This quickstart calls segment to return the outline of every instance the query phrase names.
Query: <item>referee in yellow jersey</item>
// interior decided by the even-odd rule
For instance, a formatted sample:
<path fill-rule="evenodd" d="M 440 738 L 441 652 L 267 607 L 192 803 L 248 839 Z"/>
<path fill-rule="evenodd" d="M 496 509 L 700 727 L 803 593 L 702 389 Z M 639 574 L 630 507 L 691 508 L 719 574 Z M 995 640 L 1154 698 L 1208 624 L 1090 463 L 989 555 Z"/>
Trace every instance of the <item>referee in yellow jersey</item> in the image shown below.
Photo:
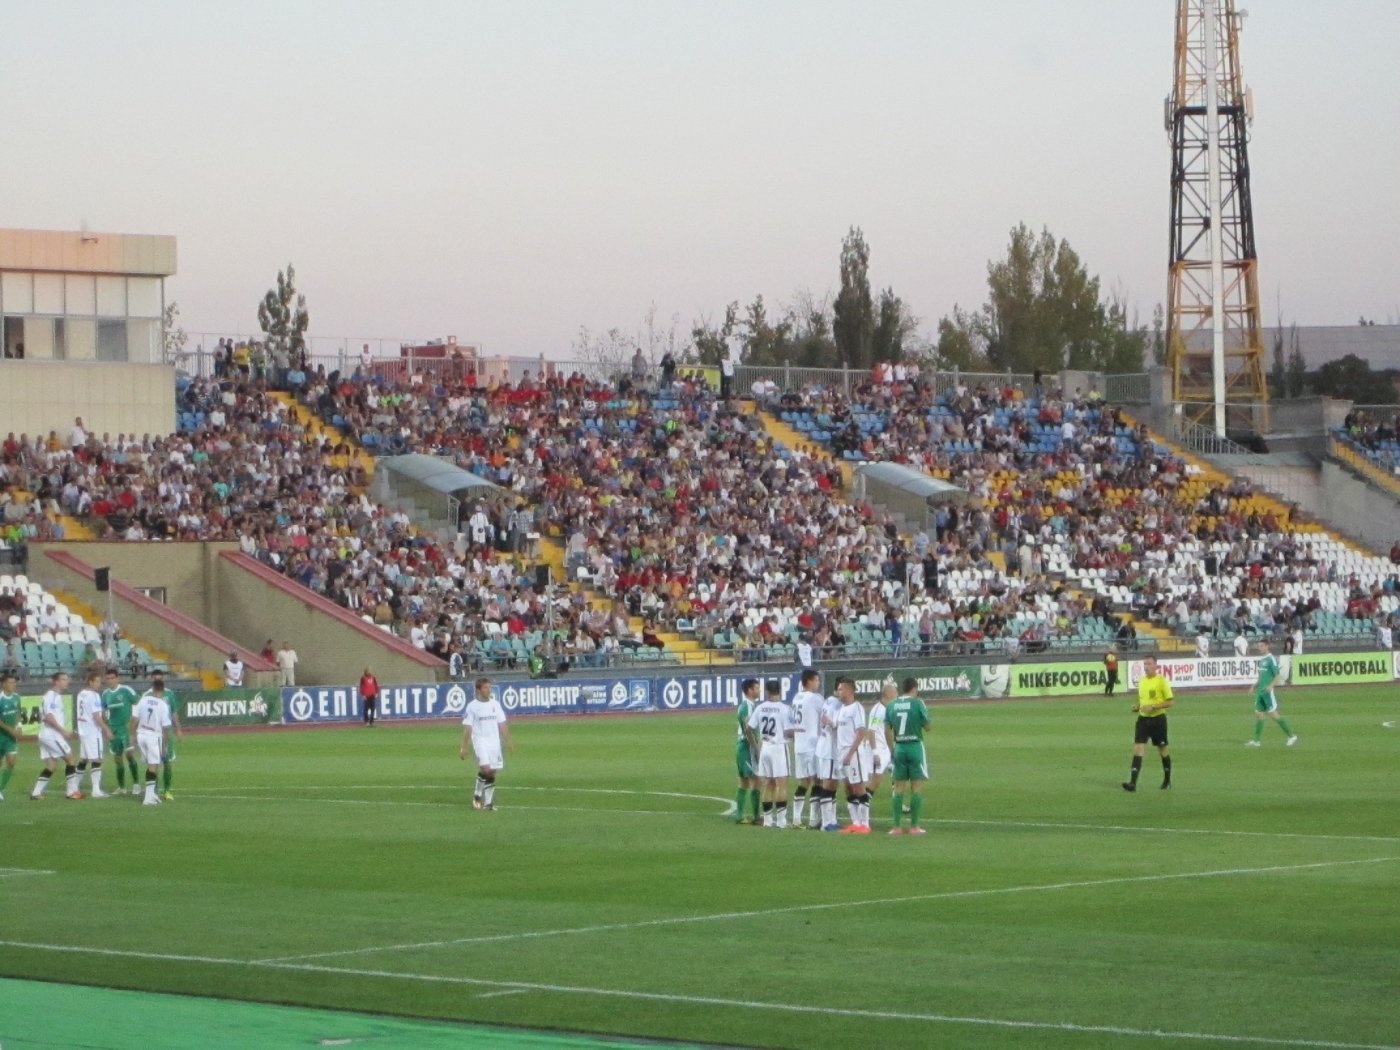
<path fill-rule="evenodd" d="M 1138 715 L 1135 726 L 1133 755 L 1129 781 L 1122 783 L 1123 791 L 1136 792 L 1146 746 L 1149 742 L 1158 748 L 1163 770 L 1162 790 L 1171 787 L 1172 762 L 1169 752 L 1166 710 L 1172 705 L 1174 697 L 1169 681 L 1160 674 L 1156 658 L 1150 656 L 1145 659 L 1143 673 L 1138 689 L 1139 695 L 1138 703 L 1133 709 Z"/>

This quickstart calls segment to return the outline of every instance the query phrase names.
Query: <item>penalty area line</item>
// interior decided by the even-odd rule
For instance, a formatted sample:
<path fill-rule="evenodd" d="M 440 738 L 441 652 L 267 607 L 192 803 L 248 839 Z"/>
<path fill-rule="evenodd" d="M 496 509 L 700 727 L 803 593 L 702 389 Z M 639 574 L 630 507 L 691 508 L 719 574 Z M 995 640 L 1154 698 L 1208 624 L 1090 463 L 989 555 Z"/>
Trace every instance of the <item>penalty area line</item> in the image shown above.
<path fill-rule="evenodd" d="M 1134 1028 L 1129 1026 L 968 1016 L 935 1013 L 820 1006 L 788 1002 L 773 1002 L 626 989 L 617 989 L 532 982 L 499 980 L 381 970 L 366 970 L 300 963 L 229 959 L 215 957 L 0 940 L 0 946 L 44 952 L 79 954 L 232 967 L 248 967 L 340 976 L 441 984 L 490 989 L 474 998 L 531 992 L 649 1001 L 682 1005 L 727 1008 L 862 1019 L 1145 1038 L 1167 1041 L 1211 1042 L 1234 1045 L 1270 1046 L 1300 1050 L 1393 1050 L 1393 1045 L 1255 1035 Z"/>
<path fill-rule="evenodd" d="M 848 901 L 818 903 L 753 910 L 670 917 L 581 927 L 482 935 L 426 942 L 403 943 L 261 959 L 257 962 L 284 963 L 486 943 L 494 943 L 657 927 L 672 926 L 859 907 L 1020 894 L 1108 886 L 1300 871 L 1385 863 L 1400 860 L 1396 855 L 1378 858 L 1133 876 L 1041 884 L 945 891 L 927 894 Z"/>
<path fill-rule="evenodd" d="M 0 867 L 0 879 L 6 878 L 30 876 L 44 876 L 57 874 L 54 870 L 42 869 L 31 869 L 12 867 Z"/>

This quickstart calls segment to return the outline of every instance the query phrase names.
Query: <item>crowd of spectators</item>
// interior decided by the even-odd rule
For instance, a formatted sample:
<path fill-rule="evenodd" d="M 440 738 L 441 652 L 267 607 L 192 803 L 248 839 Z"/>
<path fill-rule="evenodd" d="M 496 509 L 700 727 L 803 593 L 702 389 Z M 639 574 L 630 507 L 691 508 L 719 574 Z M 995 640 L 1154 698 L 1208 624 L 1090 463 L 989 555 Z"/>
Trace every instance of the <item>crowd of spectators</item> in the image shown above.
<path fill-rule="evenodd" d="M 1040 649 L 1090 637 L 1134 641 L 1127 613 L 1187 632 L 1232 633 L 1311 625 L 1296 586 L 1339 582 L 1337 569 L 1243 484 L 1216 485 L 1095 399 L 1036 389 L 956 385 L 940 393 L 913 370 L 885 369 L 849 394 L 818 386 L 765 396 L 771 409 L 807 420 L 832 450 L 916 466 L 965 488 L 970 503 L 938 510 L 929 530 L 902 530 L 865 503 L 845 498 L 842 470 L 814 447 L 782 448 L 747 407 L 714 396 L 700 376 L 666 371 L 658 384 L 641 368 L 610 386 L 576 375 L 524 376 L 517 384 L 481 384 L 468 366 L 423 383 L 385 380 L 362 365 L 346 375 L 311 372 L 297 390 L 305 405 L 352 440 L 339 444 L 308 429 L 234 356 L 214 379 L 192 381 L 180 391 L 180 412 L 191 428 L 167 437 L 89 434 L 78 420 L 67 438 L 7 438 L 0 461 L 5 492 L 29 492 L 20 515 L 34 538 L 54 538 L 46 508 L 74 515 L 104 538 L 234 540 L 251 556 L 462 669 L 520 666 L 545 649 L 564 661 L 591 666 L 661 653 L 665 631 L 688 631 L 749 657 L 791 652 L 794 642 L 819 652 L 851 647 L 856 631 L 906 652 L 948 642 L 961 649 Z M 420 452 L 448 458 L 500 487 L 496 495 L 464 506 L 455 544 L 418 532 L 405 514 L 371 499 L 355 446 L 383 452 Z M 590 590 L 537 587 L 535 542 L 542 532 L 564 544 L 566 571 Z M 1392 580 L 1348 579 L 1347 616 L 1373 617 L 1396 586 Z"/>

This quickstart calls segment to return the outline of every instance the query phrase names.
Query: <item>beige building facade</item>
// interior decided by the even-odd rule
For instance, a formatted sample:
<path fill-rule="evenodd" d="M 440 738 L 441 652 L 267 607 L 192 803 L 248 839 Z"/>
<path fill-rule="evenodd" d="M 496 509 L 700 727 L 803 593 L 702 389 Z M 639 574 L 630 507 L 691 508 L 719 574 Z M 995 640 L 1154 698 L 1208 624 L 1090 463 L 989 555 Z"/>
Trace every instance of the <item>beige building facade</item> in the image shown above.
<path fill-rule="evenodd" d="M 7 360 L 101 362 L 131 364 L 161 364 L 164 356 L 165 279 L 176 273 L 176 240 L 172 236 L 13 229 L 0 229 L 0 353 Z"/>

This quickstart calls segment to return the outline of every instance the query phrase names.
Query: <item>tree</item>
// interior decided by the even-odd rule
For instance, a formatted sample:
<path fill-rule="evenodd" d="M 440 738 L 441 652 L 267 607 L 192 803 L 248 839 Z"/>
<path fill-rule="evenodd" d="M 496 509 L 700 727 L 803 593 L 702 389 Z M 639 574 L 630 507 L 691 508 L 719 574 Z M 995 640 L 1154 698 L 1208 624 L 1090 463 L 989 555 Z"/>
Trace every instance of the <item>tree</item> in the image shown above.
<path fill-rule="evenodd" d="M 276 288 L 268 291 L 259 306 L 257 314 L 260 327 L 264 334 L 267 348 L 276 358 L 285 355 L 285 360 L 292 362 L 299 361 L 305 353 L 305 337 L 309 322 L 305 296 L 296 292 L 294 268 L 289 264 L 285 272 L 278 271 Z"/>
<path fill-rule="evenodd" d="M 630 371 L 632 357 L 638 347 L 638 343 L 616 326 L 596 336 L 585 326 L 581 326 L 571 346 L 571 353 L 574 360 L 593 367 L 586 370 L 597 380 L 610 380 L 618 374 Z"/>
<path fill-rule="evenodd" d="M 1373 371 L 1365 360 L 1352 353 L 1324 364 L 1312 374 L 1311 384 L 1314 393 L 1362 404 L 1381 404 L 1390 405 L 1398 403 L 1396 387 L 1389 373 Z"/>
<path fill-rule="evenodd" d="M 179 323 L 179 307 L 177 301 L 171 301 L 165 308 L 163 318 L 164 342 L 164 355 L 167 363 L 179 363 L 185 356 L 184 348 L 188 341 L 188 334 Z"/>
<path fill-rule="evenodd" d="M 910 345 L 917 334 L 918 322 L 902 299 L 895 295 L 891 288 L 887 288 L 881 293 L 872 338 L 872 361 L 900 361 L 906 354 L 906 347 Z"/>
<path fill-rule="evenodd" d="M 785 314 L 791 326 L 789 345 L 790 363 L 797 367 L 833 367 L 838 365 L 838 357 L 833 336 L 832 301 L 829 293 L 819 298 L 806 288 L 799 288 L 793 295 L 791 302 L 785 308 Z"/>
<path fill-rule="evenodd" d="M 874 309 L 868 276 L 869 249 L 860 227 L 851 227 L 843 242 L 840 260 L 840 290 L 835 301 L 833 331 L 838 359 L 842 367 L 859 370 L 868 369 L 873 362 Z"/>
<path fill-rule="evenodd" d="M 1167 365 L 1167 351 L 1165 337 L 1165 312 L 1163 304 L 1159 303 L 1154 305 L 1151 342 L 1153 363 L 1159 367 Z"/>
<path fill-rule="evenodd" d="M 988 298 L 976 320 L 989 366 L 998 370 L 1057 372 L 1064 367 L 1107 372 L 1141 371 L 1148 335 L 1137 324 L 1130 324 L 1126 307 L 1116 296 L 1101 302 L 1099 278 L 1091 276 L 1067 241 L 1057 241 L 1047 228 L 1038 236 L 1022 223 L 1012 230 L 1006 257 L 988 263 Z M 953 322 L 949 329 L 950 335 L 965 327 Z"/>
<path fill-rule="evenodd" d="M 1269 377 L 1269 384 L 1272 398 L 1281 399 L 1288 397 L 1288 375 L 1286 362 L 1284 332 L 1281 323 L 1275 330 L 1272 352 L 1273 359 Z"/>
<path fill-rule="evenodd" d="M 1290 327 L 1290 350 L 1286 370 L 1286 397 L 1293 398 L 1301 397 L 1304 393 L 1306 380 L 1306 367 L 1301 348 L 1298 330 L 1296 323 Z"/>
<path fill-rule="evenodd" d="M 769 321 L 765 304 L 762 295 L 758 295 L 746 309 L 741 336 L 743 342 L 742 359 L 748 364 L 759 366 L 779 366 L 791 359 L 790 335 L 793 328 L 791 318 L 781 318 L 775 323 Z"/>
<path fill-rule="evenodd" d="M 952 314 L 941 319 L 937 326 L 938 338 L 934 348 L 935 362 L 938 368 L 978 372 L 989 368 L 985 351 L 985 335 L 980 315 L 967 313 L 956 303 Z"/>
<path fill-rule="evenodd" d="M 732 301 L 726 307 L 723 321 L 717 326 L 704 316 L 697 320 L 692 329 L 692 344 L 695 356 L 699 363 L 708 366 L 718 366 L 728 353 L 730 348 L 730 342 L 738 323 L 738 301 Z"/>

